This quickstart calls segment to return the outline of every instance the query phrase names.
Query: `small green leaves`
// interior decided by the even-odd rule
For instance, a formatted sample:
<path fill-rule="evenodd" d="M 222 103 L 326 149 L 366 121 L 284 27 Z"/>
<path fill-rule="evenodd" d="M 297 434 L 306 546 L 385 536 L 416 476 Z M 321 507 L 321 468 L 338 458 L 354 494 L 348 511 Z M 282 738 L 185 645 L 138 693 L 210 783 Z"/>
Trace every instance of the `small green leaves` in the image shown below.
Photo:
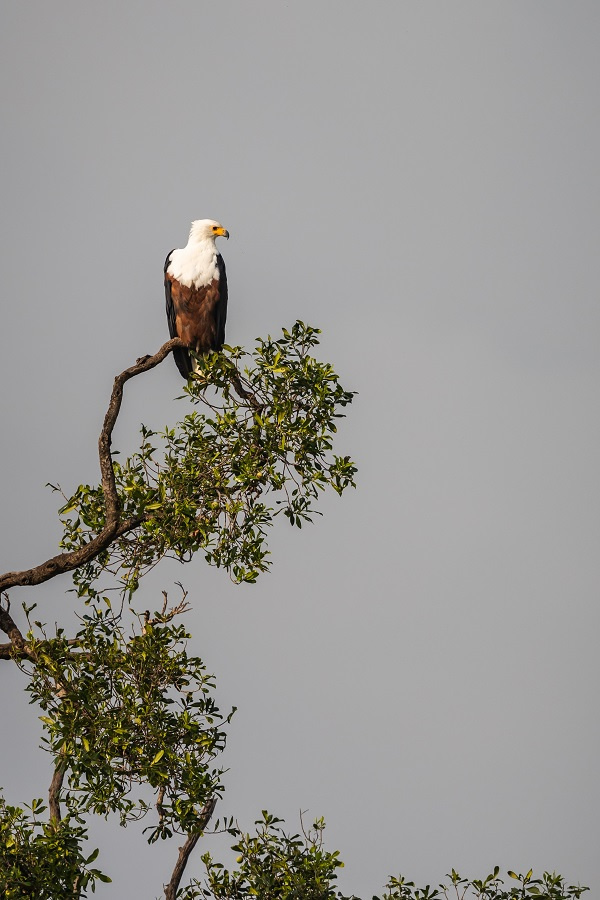
<path fill-rule="evenodd" d="M 74 896 L 85 897 L 89 888 L 94 891 L 96 881 L 111 882 L 109 876 L 88 865 L 98 857 L 98 849 L 86 857 L 81 852 L 87 837 L 87 832 L 78 813 L 76 800 L 67 804 L 67 812 L 60 822 L 44 823 L 39 818 L 47 809 L 41 800 L 33 800 L 28 810 L 9 805 L 0 796 L 0 896 L 6 900 L 20 900 L 25 897 L 40 900 L 73 900 Z M 75 883 L 79 887 L 76 895 L 74 891 Z"/>
<path fill-rule="evenodd" d="M 213 700 L 214 680 L 198 657 L 189 656 L 185 647 L 190 636 L 182 625 L 173 624 L 174 613 L 166 611 L 138 618 L 138 633 L 133 634 L 102 604 L 96 605 L 85 617 L 74 642 L 61 637 L 31 642 L 36 657 L 20 663 L 30 676 L 28 688 L 32 700 L 42 706 L 47 748 L 56 756 L 61 755 L 67 767 L 66 781 L 69 789 L 80 797 L 82 811 L 105 815 L 116 811 L 123 823 L 148 811 L 148 807 L 133 791 L 134 785 L 149 785 L 161 799 L 157 825 L 150 828 L 150 841 L 167 835 L 168 830 L 190 831 L 196 826 L 204 803 L 221 793 L 220 770 L 213 762 L 225 745 L 224 719 Z"/>
<path fill-rule="evenodd" d="M 0 896 L 10 899 L 73 900 L 95 890 L 95 882 L 110 882 L 109 876 L 92 867 L 99 851 L 84 855 L 86 814 L 119 815 L 122 825 L 151 813 L 156 818 L 145 830 L 149 843 L 183 833 L 195 837 L 204 829 L 223 788 L 217 758 L 225 746 L 225 729 L 236 709 L 224 718 L 213 700 L 214 682 L 200 658 L 187 655 L 188 632 L 171 620 L 186 604 L 167 612 L 166 594 L 162 613 L 138 613 L 129 605 L 142 577 L 167 555 L 185 563 L 200 551 L 209 563 L 226 569 L 235 581 L 253 583 L 269 566 L 266 535 L 280 513 L 297 529 L 314 520 L 321 492 L 331 488 L 339 495 L 354 484 L 356 469 L 350 457 L 333 453 L 337 422 L 355 396 L 341 386 L 333 368 L 311 356 L 320 332 L 298 321 L 278 339 L 258 340 L 253 354 L 232 346 L 198 359 L 198 371 L 183 390 L 188 412 L 176 426 L 157 433 L 142 425 L 140 449 L 121 461 L 114 450 L 113 466 L 120 507 L 119 531 L 110 547 L 74 572 L 74 586 L 89 608 L 74 639 L 68 640 L 62 628 L 50 639 L 41 623 L 29 620 L 34 607 L 24 607 L 29 623 L 26 656 L 16 662 L 29 676 L 30 701 L 41 706 L 45 748 L 54 756 L 54 777 L 50 797 L 51 821 L 40 820 L 48 811 L 41 800 L 33 800 L 28 811 L 0 802 Z M 231 872 L 205 854 L 207 884 L 195 882 L 176 891 L 181 900 L 346 900 L 336 887 L 340 854 L 323 849 L 323 818 L 300 835 L 284 832 L 282 820 L 264 810 L 253 835 L 242 833 L 232 817 L 222 827 L 233 837 L 237 869 Z M 468 880 L 452 868 L 448 885 L 418 887 L 401 876 L 389 879 L 381 900 L 528 900 L 578 900 L 588 888 L 566 884 L 562 876 L 545 872 L 540 879 L 507 871 L 513 886 L 506 887 L 497 865 L 485 878 Z M 92 541 L 106 525 L 103 489 L 81 484 L 69 499 L 64 496 L 62 548 L 74 551 Z M 116 586 L 121 593 L 114 605 L 105 593 Z M 134 627 L 124 626 L 126 612 L 131 611 Z"/>
<path fill-rule="evenodd" d="M 507 873 L 509 877 L 519 882 L 519 886 L 505 888 L 503 880 L 499 877 L 500 869 L 495 865 L 493 872 L 483 879 L 470 879 L 462 877 L 453 868 L 449 876 L 452 887 L 442 884 L 433 889 L 428 885 L 423 888 L 416 888 L 414 882 L 408 882 L 402 877 L 390 878 L 381 900 L 426 900 L 437 897 L 447 900 L 492 900 L 523 900 L 528 897 L 535 897 L 541 900 L 576 900 L 589 888 L 576 885 L 567 885 L 562 876 L 545 872 L 539 879 L 532 879 L 532 869 L 524 876 L 518 875 L 510 869 Z"/>
<path fill-rule="evenodd" d="M 207 874 L 208 890 L 202 891 L 202 896 L 216 900 L 250 900 L 267 897 L 288 900 L 295 898 L 310 898 L 314 900 L 348 900 L 335 887 L 336 871 L 343 866 L 337 852 L 329 853 L 323 849 L 324 820 L 318 819 L 308 833 L 302 828 L 302 835 L 289 835 L 283 830 L 281 820 L 263 810 L 255 835 L 245 834 L 237 829 L 230 831 L 237 840 L 232 849 L 236 854 L 236 871 L 230 871 L 207 854 L 203 858 Z M 495 900 L 522 900 L 529 897 L 545 900 L 576 900 L 588 889 L 580 886 L 567 885 L 561 875 L 546 873 L 539 879 L 533 879 L 531 870 L 523 877 L 509 871 L 509 876 L 517 880 L 519 885 L 507 889 L 499 876 L 500 870 L 497 865 L 484 879 L 464 879 L 454 868 L 448 877 L 452 885 L 426 885 L 420 888 L 402 876 L 390 878 L 381 900 Z"/>
<path fill-rule="evenodd" d="M 252 583 L 271 565 L 265 537 L 276 516 L 282 512 L 296 528 L 312 520 L 319 494 L 329 487 L 339 494 L 354 484 L 356 469 L 349 457 L 332 454 L 336 422 L 355 395 L 343 389 L 331 365 L 317 361 L 310 353 L 318 343 L 318 330 L 298 321 L 277 340 L 260 338 L 252 355 L 235 346 L 200 358 L 198 372 L 185 388 L 186 399 L 204 411 L 191 410 L 177 426 L 158 434 L 142 425 L 140 450 L 121 462 L 113 461 L 123 520 L 130 522 L 129 528 L 99 557 L 76 570 L 73 576 L 78 595 L 92 602 L 98 593 L 97 580 L 115 573 L 124 592 L 130 596 L 137 590 L 141 577 L 167 554 L 185 562 L 200 550 L 210 564 L 226 569 L 234 581 Z M 105 521 L 103 495 L 100 488 L 82 484 L 60 509 L 64 527 L 61 547 L 72 551 L 91 541 L 102 529 Z"/>
<path fill-rule="evenodd" d="M 237 855 L 238 870 L 230 872 L 221 864 L 213 861 L 209 853 L 202 857 L 207 873 L 208 891 L 203 892 L 205 897 L 211 897 L 215 900 L 252 900 L 256 898 L 280 898 L 286 900 L 297 898 L 309 898 L 313 900 L 346 900 L 335 886 L 337 870 L 343 866 L 337 852 L 329 853 L 323 849 L 322 833 L 325 827 L 322 819 L 315 822 L 312 828 L 301 834 L 287 834 L 282 827 L 282 820 L 263 810 L 261 819 L 256 822 L 257 827 L 255 835 L 242 833 L 238 828 L 231 828 L 230 833 L 237 839 L 232 849 Z"/>

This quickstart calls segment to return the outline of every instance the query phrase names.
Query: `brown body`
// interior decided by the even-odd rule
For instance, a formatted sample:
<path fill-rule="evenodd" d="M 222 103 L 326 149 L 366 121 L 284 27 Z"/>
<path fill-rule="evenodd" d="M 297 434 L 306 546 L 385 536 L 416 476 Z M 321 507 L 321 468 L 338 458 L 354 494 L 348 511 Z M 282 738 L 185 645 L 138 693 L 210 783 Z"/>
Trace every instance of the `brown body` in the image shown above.
<path fill-rule="evenodd" d="M 217 323 L 215 313 L 216 307 L 220 300 L 219 281 L 215 279 L 207 285 L 199 289 L 184 286 L 167 273 L 164 280 L 170 282 L 170 290 L 175 316 L 175 326 L 177 335 L 192 349 L 200 354 L 216 348 L 218 340 Z"/>
<path fill-rule="evenodd" d="M 199 355 L 221 348 L 224 342 L 227 307 L 227 283 L 224 263 L 221 256 L 218 256 L 219 278 L 213 280 L 201 287 L 187 286 L 182 284 L 168 272 L 170 253 L 165 264 L 165 287 L 167 315 L 171 337 L 179 337 L 192 350 Z M 188 378 L 194 367 L 194 360 L 186 350 L 175 350 L 174 357 L 178 368 L 184 378 Z"/>

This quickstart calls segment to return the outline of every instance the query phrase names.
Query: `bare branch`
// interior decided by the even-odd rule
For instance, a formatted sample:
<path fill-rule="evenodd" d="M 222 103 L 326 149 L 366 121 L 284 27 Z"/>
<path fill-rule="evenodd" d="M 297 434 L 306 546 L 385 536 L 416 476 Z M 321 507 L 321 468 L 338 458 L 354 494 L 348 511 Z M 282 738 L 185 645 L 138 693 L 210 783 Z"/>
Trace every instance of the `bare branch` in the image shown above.
<path fill-rule="evenodd" d="M 134 365 L 125 370 L 115 378 L 111 397 L 98 443 L 101 478 L 106 510 L 105 525 L 101 532 L 84 546 L 75 550 L 59 554 L 32 568 L 18 572 L 8 572 L 0 577 L 0 591 L 4 591 L 14 586 L 36 585 L 42 583 L 88 562 L 109 546 L 115 538 L 127 533 L 140 524 L 144 517 L 131 518 L 121 522 L 118 493 L 116 487 L 111 453 L 110 451 L 112 434 L 122 403 L 124 384 L 132 378 L 157 366 L 175 349 L 186 346 L 179 338 L 173 338 L 162 346 L 156 354 L 138 359 Z"/>
<path fill-rule="evenodd" d="M 10 643 L 0 645 L 0 658 L 11 659 L 15 654 L 23 656 L 28 656 L 27 643 L 20 630 L 10 615 L 10 600 L 8 595 L 5 591 L 0 598 L 0 629 L 10 638 Z M 4 600 L 5 606 L 1 605 Z"/>
<path fill-rule="evenodd" d="M 203 807 L 199 822 L 198 829 L 189 835 L 183 846 L 179 850 L 178 860 L 174 868 L 170 882 L 164 889 L 166 900 L 175 900 L 178 888 L 190 855 L 191 854 L 212 816 L 217 802 L 216 798 L 211 798 Z"/>
<path fill-rule="evenodd" d="M 61 821 L 61 814 L 59 798 L 67 766 L 61 753 L 61 759 L 57 760 L 49 791 L 49 805 L 50 821 L 56 824 Z"/>

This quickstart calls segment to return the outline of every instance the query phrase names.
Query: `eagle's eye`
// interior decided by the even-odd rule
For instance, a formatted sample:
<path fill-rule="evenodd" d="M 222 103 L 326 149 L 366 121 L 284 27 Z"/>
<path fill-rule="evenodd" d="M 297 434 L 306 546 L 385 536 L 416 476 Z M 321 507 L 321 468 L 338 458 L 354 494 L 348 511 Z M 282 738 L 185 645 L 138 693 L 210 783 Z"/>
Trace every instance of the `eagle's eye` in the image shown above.
<path fill-rule="evenodd" d="M 213 226 L 212 229 L 213 231 L 217 231 L 217 226 Z"/>

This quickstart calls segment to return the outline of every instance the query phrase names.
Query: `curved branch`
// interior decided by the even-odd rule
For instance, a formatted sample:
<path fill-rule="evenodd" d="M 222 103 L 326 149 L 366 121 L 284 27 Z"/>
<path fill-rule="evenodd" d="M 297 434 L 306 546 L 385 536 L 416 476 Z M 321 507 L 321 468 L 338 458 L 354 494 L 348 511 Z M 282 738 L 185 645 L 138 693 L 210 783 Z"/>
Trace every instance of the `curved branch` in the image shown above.
<path fill-rule="evenodd" d="M 110 400 L 98 442 L 101 479 L 105 502 L 106 515 L 104 529 L 86 545 L 75 550 L 59 554 L 32 568 L 17 572 L 8 572 L 0 577 L 0 592 L 15 586 L 26 586 L 40 584 L 90 561 L 109 546 L 113 540 L 131 530 L 143 521 L 143 516 L 121 522 L 119 504 L 110 449 L 113 430 L 121 407 L 124 384 L 132 378 L 157 366 L 175 349 L 186 347 L 179 338 L 173 338 L 162 346 L 156 354 L 138 359 L 135 364 L 116 376 Z"/>

